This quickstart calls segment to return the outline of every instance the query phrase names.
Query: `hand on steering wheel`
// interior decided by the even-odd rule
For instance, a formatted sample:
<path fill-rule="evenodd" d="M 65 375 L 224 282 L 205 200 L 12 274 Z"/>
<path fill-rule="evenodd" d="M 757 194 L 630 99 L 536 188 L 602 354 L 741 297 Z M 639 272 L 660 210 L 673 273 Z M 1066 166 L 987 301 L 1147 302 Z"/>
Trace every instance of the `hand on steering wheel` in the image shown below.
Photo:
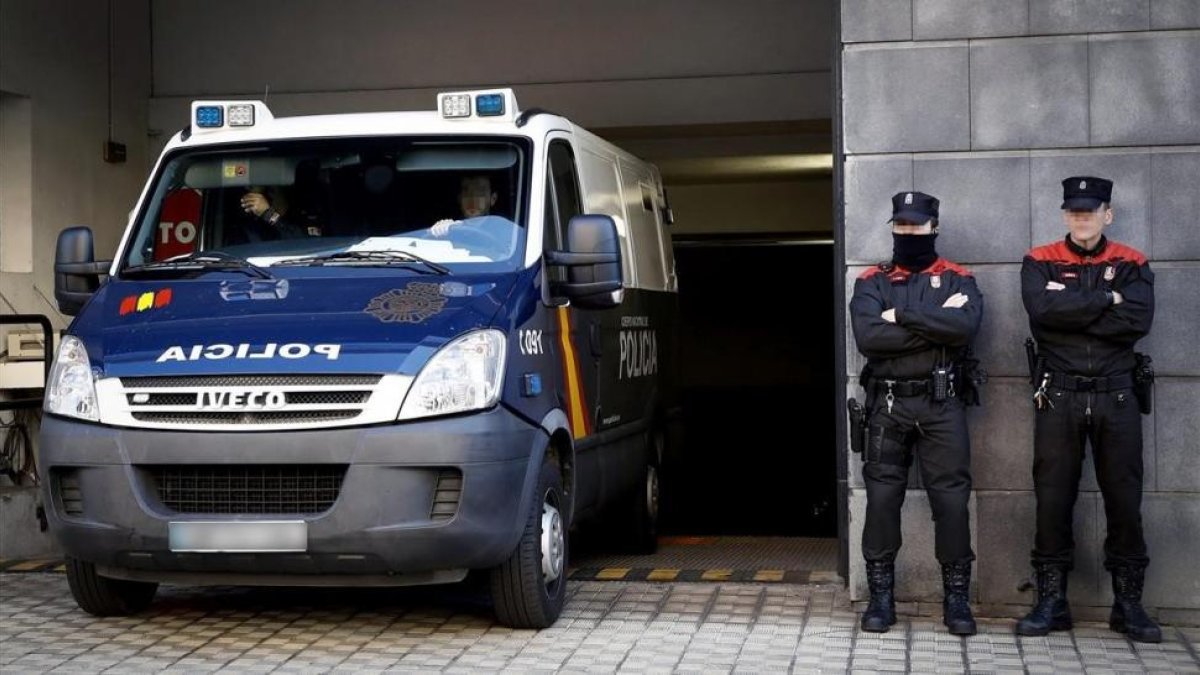
<path fill-rule="evenodd" d="M 498 251 L 508 251 L 508 242 L 497 234 L 483 227 L 472 225 L 464 226 L 461 220 L 454 229 L 454 238 L 461 241 L 469 246 L 490 249 Z"/>

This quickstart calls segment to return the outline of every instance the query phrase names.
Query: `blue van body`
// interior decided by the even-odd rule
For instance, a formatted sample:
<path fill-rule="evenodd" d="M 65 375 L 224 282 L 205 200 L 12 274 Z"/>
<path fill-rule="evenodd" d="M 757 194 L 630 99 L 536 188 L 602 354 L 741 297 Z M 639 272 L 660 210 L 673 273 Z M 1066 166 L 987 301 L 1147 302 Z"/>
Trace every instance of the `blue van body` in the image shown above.
<path fill-rule="evenodd" d="M 55 413 L 48 404 L 39 442 L 48 518 L 69 560 L 99 578 L 133 584 L 397 585 L 458 582 L 472 570 L 494 570 L 511 560 L 531 528 L 552 464 L 562 497 L 555 502 L 567 527 L 612 505 L 657 503 L 657 485 L 645 496 L 646 476 L 661 459 L 666 426 L 675 413 L 674 340 L 675 292 L 625 285 L 609 307 L 591 308 L 554 298 L 554 254 L 506 270 L 471 273 L 468 266 L 431 272 L 420 265 L 360 264 L 237 266 L 145 275 L 128 273 L 130 243 L 125 257 L 85 304 L 66 332 L 81 345 L 94 382 L 97 413 L 93 419 Z M 501 390 L 494 406 L 451 414 L 405 416 L 407 400 L 420 376 L 450 344 L 481 333 L 503 336 Z M 260 549 L 227 533 L 264 524 L 299 536 Z M 559 242 L 568 236 L 554 211 L 553 176 L 548 169 L 546 201 L 526 227 L 557 227 Z M 555 608 L 530 619 L 509 610 L 513 625 L 545 625 L 558 615 Z M 590 180 L 584 170 L 566 166 L 586 198 Z M 660 216 L 645 191 L 636 197 L 652 223 Z M 121 607 L 75 593 L 84 609 Z M 223 544 L 205 545 L 209 525 L 220 529 Z M 578 129 L 579 141 L 600 142 Z"/>

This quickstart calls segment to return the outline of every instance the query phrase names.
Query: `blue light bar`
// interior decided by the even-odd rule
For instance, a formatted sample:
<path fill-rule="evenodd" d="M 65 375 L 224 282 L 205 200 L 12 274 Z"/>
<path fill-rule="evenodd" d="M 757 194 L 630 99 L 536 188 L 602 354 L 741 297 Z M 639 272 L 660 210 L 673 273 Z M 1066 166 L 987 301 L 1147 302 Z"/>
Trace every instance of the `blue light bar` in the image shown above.
<path fill-rule="evenodd" d="M 200 128 L 218 128 L 223 126 L 224 122 L 224 112 L 222 106 L 198 106 L 195 113 L 196 121 L 196 126 Z"/>
<path fill-rule="evenodd" d="M 476 114 L 481 117 L 490 116 L 501 116 L 505 114 L 505 107 L 504 96 L 501 94 L 486 94 L 476 96 Z"/>

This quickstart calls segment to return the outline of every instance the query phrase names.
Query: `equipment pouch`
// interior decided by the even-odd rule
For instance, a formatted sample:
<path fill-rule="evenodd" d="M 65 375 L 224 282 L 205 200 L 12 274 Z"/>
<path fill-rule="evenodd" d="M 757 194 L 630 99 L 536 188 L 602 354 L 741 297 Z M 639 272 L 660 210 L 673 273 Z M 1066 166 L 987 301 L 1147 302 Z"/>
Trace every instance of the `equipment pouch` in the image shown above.
<path fill-rule="evenodd" d="M 1134 388 L 1134 394 L 1137 400 L 1140 413 L 1144 415 L 1151 415 L 1153 400 L 1153 385 L 1155 374 L 1152 365 L 1152 359 L 1149 355 L 1142 353 L 1135 353 L 1135 367 L 1133 372 Z"/>

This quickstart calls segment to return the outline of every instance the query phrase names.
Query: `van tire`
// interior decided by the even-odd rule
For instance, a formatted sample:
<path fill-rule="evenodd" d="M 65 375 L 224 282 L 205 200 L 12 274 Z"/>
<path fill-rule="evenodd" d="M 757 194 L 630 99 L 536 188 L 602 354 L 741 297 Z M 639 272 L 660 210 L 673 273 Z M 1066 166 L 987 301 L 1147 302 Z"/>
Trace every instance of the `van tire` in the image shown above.
<path fill-rule="evenodd" d="M 152 602 L 158 587 L 158 583 L 142 582 L 108 578 L 98 574 L 94 564 L 67 557 L 65 561 L 68 583 L 73 596 L 79 607 L 90 614 L 101 617 L 131 615 L 146 609 Z"/>
<path fill-rule="evenodd" d="M 491 595 L 497 620 L 508 627 L 540 629 L 550 627 L 558 618 L 565 603 L 568 559 L 567 534 L 569 523 L 562 521 L 561 509 L 564 502 L 561 472 L 557 463 L 551 456 L 543 458 L 537 490 L 526 519 L 524 529 L 516 549 L 507 561 L 491 570 Z M 543 563 L 543 532 L 546 530 L 553 559 L 557 561 L 557 577 L 548 582 Z M 543 524 L 549 523 L 555 523 L 547 531 Z"/>

